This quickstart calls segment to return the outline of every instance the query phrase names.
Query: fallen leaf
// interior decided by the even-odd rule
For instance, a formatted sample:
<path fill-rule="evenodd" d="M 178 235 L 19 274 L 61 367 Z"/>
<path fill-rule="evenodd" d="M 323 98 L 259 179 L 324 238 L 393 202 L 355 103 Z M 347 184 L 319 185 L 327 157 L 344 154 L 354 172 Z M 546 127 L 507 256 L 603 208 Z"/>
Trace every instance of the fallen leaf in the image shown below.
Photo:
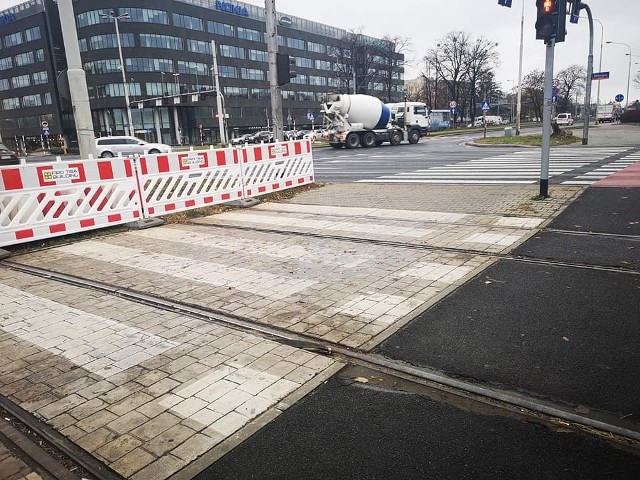
<path fill-rule="evenodd" d="M 362 377 L 357 377 L 353 379 L 356 382 L 363 383 L 367 383 L 370 381 L 366 378 Z"/>
<path fill-rule="evenodd" d="M 562 338 L 565 342 L 569 342 L 569 338 L 568 338 L 564 336 Z"/>

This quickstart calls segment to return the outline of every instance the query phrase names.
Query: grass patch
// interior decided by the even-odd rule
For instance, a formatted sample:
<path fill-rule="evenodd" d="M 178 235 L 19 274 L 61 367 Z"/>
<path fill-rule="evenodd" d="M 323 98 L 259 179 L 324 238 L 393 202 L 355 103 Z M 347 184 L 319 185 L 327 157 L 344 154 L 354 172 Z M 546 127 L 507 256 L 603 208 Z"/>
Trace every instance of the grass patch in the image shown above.
<path fill-rule="evenodd" d="M 542 146 L 542 135 L 519 135 L 521 136 L 503 137 L 490 137 L 477 139 L 473 141 L 478 144 L 491 145 L 517 145 L 538 146 Z M 551 146 L 559 146 L 568 145 L 581 142 L 581 137 L 575 136 L 551 136 Z"/>

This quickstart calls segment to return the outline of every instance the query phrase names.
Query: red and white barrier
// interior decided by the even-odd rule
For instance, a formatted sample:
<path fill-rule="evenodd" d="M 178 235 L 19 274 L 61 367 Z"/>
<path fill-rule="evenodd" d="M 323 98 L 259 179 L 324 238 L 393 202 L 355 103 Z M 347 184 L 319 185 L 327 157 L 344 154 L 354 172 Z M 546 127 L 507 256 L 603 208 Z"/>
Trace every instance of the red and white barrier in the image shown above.
<path fill-rule="evenodd" d="M 20 243 L 130 222 L 141 218 L 139 198 L 132 160 L 120 157 L 109 159 L 32 164 L 0 168 L 0 246 Z"/>
<path fill-rule="evenodd" d="M 138 160 L 137 167 L 141 198 L 145 217 L 152 217 L 240 199 L 243 195 L 242 177 L 238 150 L 231 148 L 223 149 L 141 156 Z"/>
<path fill-rule="evenodd" d="M 311 141 L 303 140 L 243 147 L 141 156 L 134 165 L 133 159 L 122 157 L 36 164 L 0 168 L 0 246 L 37 240 L 94 229 L 251 197 L 311 183 L 314 181 Z"/>
<path fill-rule="evenodd" d="M 242 149 L 242 172 L 245 197 L 251 197 L 307 184 L 314 182 L 314 175 L 311 142 L 306 140 L 269 144 L 262 144 L 258 146 L 248 146 Z"/>

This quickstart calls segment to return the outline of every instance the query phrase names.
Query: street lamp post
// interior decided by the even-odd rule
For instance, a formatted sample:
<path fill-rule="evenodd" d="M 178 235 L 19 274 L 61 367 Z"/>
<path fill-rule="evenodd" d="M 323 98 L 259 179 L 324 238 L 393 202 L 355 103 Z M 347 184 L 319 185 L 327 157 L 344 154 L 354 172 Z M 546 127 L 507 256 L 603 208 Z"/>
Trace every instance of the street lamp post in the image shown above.
<path fill-rule="evenodd" d="M 112 10 L 108 13 L 100 13 L 101 18 L 107 20 L 113 20 L 115 25 L 117 43 L 120 62 L 120 68 L 122 75 L 124 90 L 126 108 L 130 135 L 134 137 L 134 129 L 131 109 L 130 104 L 128 86 L 124 64 L 119 29 L 119 21 L 123 19 L 130 19 L 129 13 L 124 13 L 116 16 Z"/>
<path fill-rule="evenodd" d="M 628 74 L 627 89 L 626 94 L 627 104 L 627 108 L 629 104 L 629 93 L 630 83 L 631 65 L 631 61 L 632 53 L 631 48 L 628 44 L 610 41 L 605 42 L 608 44 L 613 44 L 626 46 L 629 50 L 629 55 L 628 53 L 629 59 Z"/>

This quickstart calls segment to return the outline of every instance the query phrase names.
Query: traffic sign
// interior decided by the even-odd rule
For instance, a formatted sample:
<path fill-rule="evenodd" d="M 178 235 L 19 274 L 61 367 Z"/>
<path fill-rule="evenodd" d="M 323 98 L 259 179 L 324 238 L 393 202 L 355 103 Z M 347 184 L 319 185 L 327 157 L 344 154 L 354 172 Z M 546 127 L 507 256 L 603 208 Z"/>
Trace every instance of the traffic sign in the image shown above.
<path fill-rule="evenodd" d="M 42 121 L 41 124 L 42 128 L 47 128 L 49 125 L 47 121 Z"/>
<path fill-rule="evenodd" d="M 624 95 L 620 94 L 616 95 L 615 98 L 616 102 L 622 102 L 624 99 Z"/>
<path fill-rule="evenodd" d="M 482 103 L 481 109 L 484 111 L 486 111 L 490 110 L 490 105 L 488 101 L 486 100 L 485 99 Z"/>
<path fill-rule="evenodd" d="M 50 135 L 50 129 L 47 127 L 43 127 L 43 135 L 48 136 Z"/>
<path fill-rule="evenodd" d="M 307 115 L 307 119 L 313 121 L 315 121 L 316 115 L 314 112 L 309 112 Z"/>
<path fill-rule="evenodd" d="M 592 74 L 592 80 L 598 80 L 605 79 L 609 79 L 610 72 L 595 72 L 593 73 Z"/>
<path fill-rule="evenodd" d="M 559 95 L 559 87 L 557 86 L 553 86 L 552 89 L 552 95 L 557 96 Z"/>
<path fill-rule="evenodd" d="M 457 102 L 455 101 L 450 101 L 450 104 L 449 105 L 451 109 L 456 108 L 457 106 Z"/>
<path fill-rule="evenodd" d="M 557 103 L 558 97 L 557 95 L 552 95 L 552 103 L 555 104 Z"/>
<path fill-rule="evenodd" d="M 454 107 L 450 109 L 450 112 L 452 116 L 457 116 L 458 111 L 457 108 Z"/>

